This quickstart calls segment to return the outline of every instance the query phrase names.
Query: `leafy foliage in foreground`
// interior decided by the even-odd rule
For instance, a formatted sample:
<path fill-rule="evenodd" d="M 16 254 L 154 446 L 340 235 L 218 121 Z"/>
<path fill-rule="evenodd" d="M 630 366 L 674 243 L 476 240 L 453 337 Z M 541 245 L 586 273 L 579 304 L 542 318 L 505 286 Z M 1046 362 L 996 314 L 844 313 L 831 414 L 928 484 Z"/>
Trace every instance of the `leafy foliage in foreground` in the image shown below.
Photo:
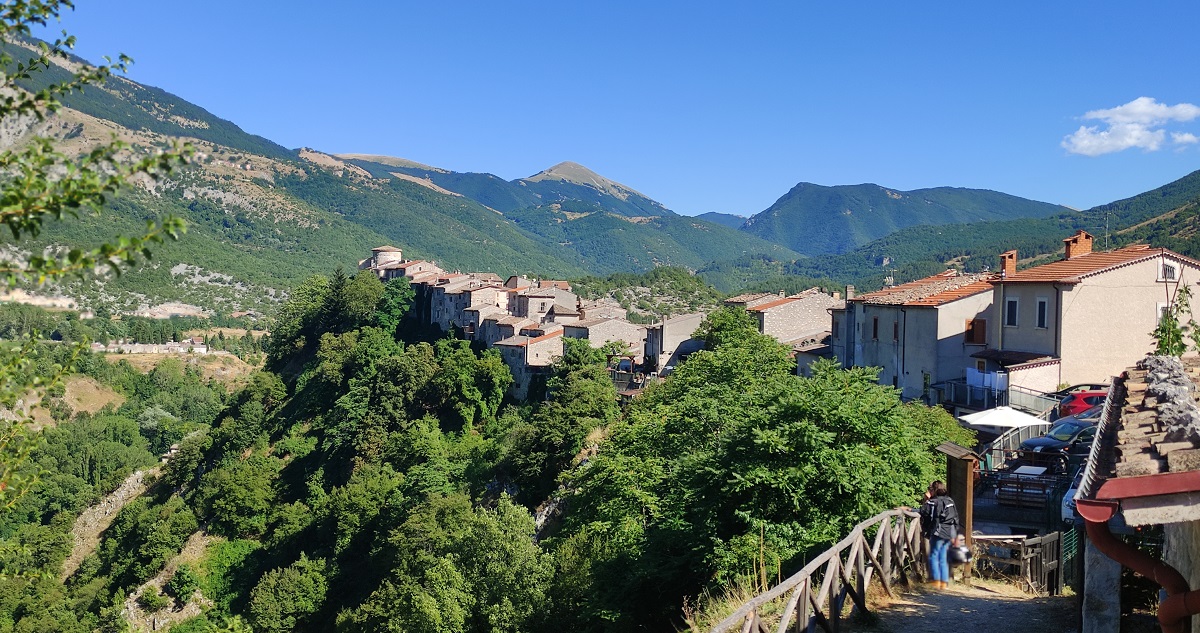
<path fill-rule="evenodd" d="M 284 306 L 268 348 L 270 366 L 233 397 L 205 400 L 188 369 L 168 363 L 146 376 L 88 357 L 83 366 L 131 397 L 115 419 L 69 421 L 72 439 L 54 453 L 64 474 L 1 527 L 36 554 L 22 561 L 54 575 L 71 545 L 65 535 L 74 514 L 168 442 L 181 447 L 150 492 L 123 508 L 98 549 L 65 583 L 0 581 L 0 620 L 67 630 L 120 630 L 125 597 L 166 568 L 166 591 L 142 590 L 139 604 L 163 617 L 201 595 L 213 604 L 177 630 L 316 631 L 599 631 L 672 630 L 684 600 L 741 581 L 793 570 L 812 549 L 834 541 L 857 521 L 885 507 L 910 503 L 941 467 L 931 448 L 945 439 L 968 441 L 946 413 L 899 401 L 896 390 L 876 384 L 872 371 L 819 366 L 813 379 L 797 377 L 786 349 L 758 333 L 744 311 L 716 310 L 701 330 L 708 345 L 622 413 L 605 367 L 605 350 L 569 340 L 542 402 L 506 401 L 509 372 L 494 352 L 476 352 L 464 341 L 426 338 L 404 315 L 412 296 L 406 282 L 383 284 L 369 272 L 349 277 L 339 272 L 308 280 Z M 174 559 L 203 525 L 212 539 L 198 561 Z M 90 452 L 70 449 L 85 438 L 95 446 Z"/>
<path fill-rule="evenodd" d="M 587 467 L 570 478 L 577 491 L 556 548 L 563 568 L 557 614 L 571 630 L 635 630 L 649 616 L 666 625 L 684 598 L 747 576 L 755 578 L 797 568 L 811 549 L 836 541 L 856 522 L 886 508 L 909 503 L 943 466 L 931 449 L 946 439 L 969 443 L 969 437 L 945 412 L 899 401 L 896 390 L 877 384 L 874 370 L 841 371 L 831 364 L 817 365 L 810 380 L 793 375 L 785 348 L 756 332 L 750 322 L 723 309 L 712 316 L 730 315 L 709 327 L 710 349 L 694 355 L 667 380 L 635 402 L 624 420 L 610 428 L 611 438 Z"/>

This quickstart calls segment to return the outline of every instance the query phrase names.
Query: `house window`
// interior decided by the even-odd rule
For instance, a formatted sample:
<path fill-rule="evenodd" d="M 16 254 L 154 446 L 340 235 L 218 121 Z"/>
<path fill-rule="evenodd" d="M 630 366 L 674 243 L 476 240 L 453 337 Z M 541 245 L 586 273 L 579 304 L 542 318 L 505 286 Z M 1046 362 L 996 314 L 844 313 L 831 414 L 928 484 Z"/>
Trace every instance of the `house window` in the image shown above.
<path fill-rule="evenodd" d="M 1017 327 L 1018 323 L 1018 299 L 1014 298 L 1006 298 L 1004 324 L 1007 327 Z"/>
<path fill-rule="evenodd" d="M 879 321 L 878 317 L 873 317 L 873 333 L 872 337 L 874 340 L 878 340 L 879 334 Z"/>
<path fill-rule="evenodd" d="M 1168 316 L 1169 310 L 1171 304 L 1167 303 L 1160 303 L 1162 302 L 1156 304 L 1157 315 L 1156 322 L 1157 323 L 1161 324 L 1164 318 Z"/>
<path fill-rule="evenodd" d="M 1161 269 L 1161 274 L 1160 281 L 1176 281 L 1177 271 L 1176 266 L 1172 264 L 1163 262 Z"/>
<path fill-rule="evenodd" d="M 985 345 L 987 341 L 986 330 L 986 319 L 973 319 L 966 322 L 965 343 L 975 345 Z"/>
<path fill-rule="evenodd" d="M 1037 298 L 1037 310 L 1036 327 L 1040 329 L 1046 329 L 1048 326 L 1048 299 L 1044 298 Z"/>
<path fill-rule="evenodd" d="M 986 361 L 981 359 L 976 360 L 976 370 L 980 372 L 986 372 Z"/>
<path fill-rule="evenodd" d="M 893 341 L 899 341 L 899 321 L 893 321 Z"/>

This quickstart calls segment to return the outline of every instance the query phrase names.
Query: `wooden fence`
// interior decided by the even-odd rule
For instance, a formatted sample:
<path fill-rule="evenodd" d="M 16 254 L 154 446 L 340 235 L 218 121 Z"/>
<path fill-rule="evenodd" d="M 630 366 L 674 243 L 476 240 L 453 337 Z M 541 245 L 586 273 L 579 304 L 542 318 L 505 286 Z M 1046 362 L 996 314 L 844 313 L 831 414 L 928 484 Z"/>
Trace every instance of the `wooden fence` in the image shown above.
<path fill-rule="evenodd" d="M 1062 532 L 1054 532 L 1043 536 L 1029 537 L 1021 535 L 993 536 L 978 535 L 974 537 L 976 569 L 986 572 L 989 567 L 1004 576 L 1013 577 L 1022 588 L 1032 592 L 1053 595 L 1061 595 L 1065 579 L 1063 571 L 1064 564 Z"/>
<path fill-rule="evenodd" d="M 712 628 L 710 633 L 722 633 L 739 629 L 741 633 L 770 633 L 772 628 L 778 633 L 805 631 L 812 633 L 820 629 L 829 633 L 839 632 L 848 597 L 859 611 L 867 612 L 866 592 L 876 578 L 888 594 L 893 596 L 892 584 L 898 580 L 907 581 L 907 573 L 914 571 L 923 576 L 925 554 L 918 513 L 902 510 L 890 510 L 875 516 L 855 526 L 850 535 L 807 564 L 798 572 L 770 590 L 751 599 L 736 612 Z"/>

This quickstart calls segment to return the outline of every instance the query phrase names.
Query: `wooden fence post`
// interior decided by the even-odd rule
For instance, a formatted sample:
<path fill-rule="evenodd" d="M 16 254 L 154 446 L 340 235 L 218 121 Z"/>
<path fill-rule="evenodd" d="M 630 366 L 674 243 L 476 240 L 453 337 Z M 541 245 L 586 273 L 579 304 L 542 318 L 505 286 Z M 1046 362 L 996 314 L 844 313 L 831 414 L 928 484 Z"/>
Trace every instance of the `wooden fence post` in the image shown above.
<path fill-rule="evenodd" d="M 894 578 L 893 573 L 891 529 L 892 522 L 890 517 L 882 523 L 881 530 L 885 533 L 881 543 L 881 548 L 878 557 L 881 563 L 880 575 L 888 589 L 890 594 L 890 585 Z"/>
<path fill-rule="evenodd" d="M 856 590 L 860 604 L 858 605 L 864 614 L 868 612 L 866 590 L 867 586 L 866 581 L 866 567 L 865 563 L 870 545 L 865 536 L 860 533 L 860 538 L 861 546 L 855 558 Z"/>

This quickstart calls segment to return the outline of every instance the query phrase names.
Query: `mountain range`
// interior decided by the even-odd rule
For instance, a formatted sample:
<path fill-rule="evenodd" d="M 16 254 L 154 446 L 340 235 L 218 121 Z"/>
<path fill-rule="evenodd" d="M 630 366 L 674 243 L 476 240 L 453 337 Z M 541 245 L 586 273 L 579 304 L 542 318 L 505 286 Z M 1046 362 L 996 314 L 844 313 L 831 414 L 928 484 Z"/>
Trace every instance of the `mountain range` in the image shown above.
<path fill-rule="evenodd" d="M 882 275 L 884 265 L 939 266 L 965 254 L 954 245 L 969 242 L 976 229 L 1034 236 L 1051 226 L 1085 224 L 1095 215 L 987 190 L 942 188 L 901 191 L 877 185 L 824 186 L 801 182 L 769 208 L 749 218 L 715 212 L 695 217 L 680 215 L 642 193 L 569 161 L 512 182 L 492 174 L 456 172 L 402 158 L 363 154 L 329 154 L 307 148 L 290 150 L 243 129 L 167 92 L 115 76 L 105 85 L 63 97 L 64 109 L 46 122 L 29 121 L 0 133 L 0 144 L 17 144 L 34 133 L 54 137 L 66 151 L 81 151 L 112 134 L 145 151 L 184 139 L 197 148 L 194 164 L 163 181 L 133 187 L 113 200 L 104 216 L 50 225 L 33 247 L 94 244 L 115 231 L 134 233 L 155 213 L 172 213 L 188 219 L 191 228 L 183 240 L 158 248 L 153 263 L 127 275 L 92 284 L 72 283 L 62 289 L 87 305 L 105 304 L 122 311 L 175 300 L 222 311 L 267 306 L 308 275 L 352 267 L 375 246 L 392 243 L 409 256 L 435 260 L 445 268 L 573 278 L 673 265 L 698 271 L 725 292 L 775 276 L 797 275 L 866 283 Z M 24 85 L 30 90 L 67 77 L 67 70 L 56 66 Z M 929 243 L 931 224 L 949 238 Z"/>

